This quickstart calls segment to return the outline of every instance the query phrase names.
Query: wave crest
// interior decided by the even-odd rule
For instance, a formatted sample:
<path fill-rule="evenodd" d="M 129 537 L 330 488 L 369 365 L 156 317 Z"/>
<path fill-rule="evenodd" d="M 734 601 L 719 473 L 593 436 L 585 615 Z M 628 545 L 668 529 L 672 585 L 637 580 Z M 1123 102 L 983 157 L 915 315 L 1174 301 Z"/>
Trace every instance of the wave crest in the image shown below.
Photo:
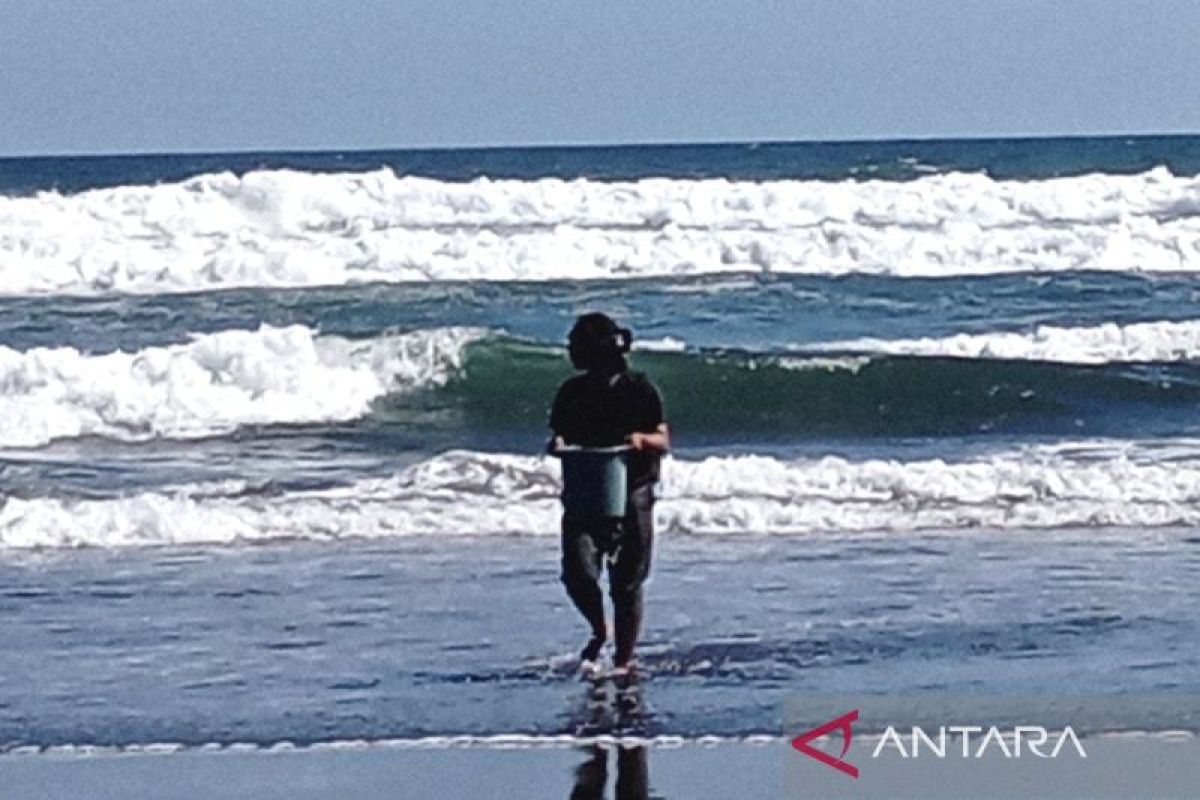
<path fill-rule="evenodd" d="M 93 435 L 133 441 L 162 437 L 195 438 L 225 433 L 242 426 L 342 421 L 362 417 L 379 396 L 441 384 L 460 367 L 464 347 L 484 332 L 467 328 L 433 329 L 360 341 L 320 336 L 305 326 L 278 328 L 264 325 L 255 331 L 227 331 L 197 336 L 187 344 L 147 348 L 134 353 L 84 354 L 72 348 L 39 348 L 23 352 L 0 346 L 0 447 L 33 447 L 61 438 Z"/>
<path fill-rule="evenodd" d="M 62 438 L 97 436 L 127 441 L 198 438 L 226 434 L 243 427 L 348 422 L 370 416 L 382 424 L 436 432 L 442 444 L 457 444 L 476 436 L 535 438 L 543 434 L 547 404 L 568 371 L 560 348 L 517 340 L 476 328 L 437 328 L 357 340 L 321 335 L 308 327 L 262 327 L 254 331 L 227 331 L 195 336 L 189 343 L 92 356 L 68 347 L 18 351 L 0 346 L 0 448 L 37 447 Z M 636 354 L 635 365 L 648 371 L 663 390 L 673 425 L 702 441 L 723 442 L 752 436 L 780 442 L 825 435 L 852 436 L 968 434 L 986 430 L 1076 431 L 1082 425 L 1105 425 L 1135 413 L 1160 425 L 1188 425 L 1200 386 L 1192 360 L 1200 356 L 1200 321 L 1069 328 L 1042 327 L 1030 333 L 997 332 L 915 340 L 858 340 L 828 343 L 777 354 L 734 351 L 695 351 L 678 339 L 663 340 Z"/>
<path fill-rule="evenodd" d="M 821 344 L 821 350 L 842 350 L 856 353 L 1043 361 L 1073 364 L 1171 362 L 1200 358 L 1200 321 L 1178 322 L 1149 322 L 1124 325 L 1109 323 L 1097 326 L 1072 328 L 1043 325 L 1029 333 L 1009 332 L 991 332 L 983 334 L 962 334 L 949 337 L 900 340 L 860 339 Z"/>
<path fill-rule="evenodd" d="M 1200 177 L 1177 177 L 1161 167 L 1140 175 L 1094 175 L 1026 181 L 998 181 L 981 174 L 947 173 L 905 182 L 750 181 L 650 179 L 628 182 L 480 179 L 462 183 L 395 175 L 389 168 L 365 173 L 319 174 L 285 170 L 202 175 L 180 183 L 95 190 L 73 195 L 44 192 L 30 198 L 0 198 L 0 293 L 176 292 L 247 286 L 311 286 L 381 281 L 597 279 L 753 271 L 835 274 L 858 272 L 911 276 L 973 275 L 1015 271 L 1106 270 L 1200 270 Z"/>
<path fill-rule="evenodd" d="M 664 467 L 664 483 L 656 512 L 659 528 L 668 535 L 807 535 L 984 528 L 1028 531 L 1072 527 L 1157 527 L 1200 524 L 1200 443 L 1144 444 L 1081 442 L 1051 447 L 1026 447 L 962 462 L 938 460 L 852 460 L 836 457 L 785 461 L 765 456 L 712 457 L 699 461 L 670 460 Z M 283 493 L 251 491 L 247 486 L 188 486 L 112 499 L 10 498 L 0 510 L 0 548 L 221 544 L 287 539 L 331 540 L 423 535 L 552 535 L 558 530 L 558 465 L 550 458 L 451 450 L 387 478 L 363 480 L 335 489 Z"/>

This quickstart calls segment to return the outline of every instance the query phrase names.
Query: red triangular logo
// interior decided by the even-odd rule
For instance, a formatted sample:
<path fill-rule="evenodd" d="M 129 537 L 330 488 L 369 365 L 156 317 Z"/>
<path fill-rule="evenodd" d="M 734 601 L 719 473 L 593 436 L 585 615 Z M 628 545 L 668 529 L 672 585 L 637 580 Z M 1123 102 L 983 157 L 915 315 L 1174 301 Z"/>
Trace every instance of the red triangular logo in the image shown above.
<path fill-rule="evenodd" d="M 790 744 L 798 751 L 854 778 L 859 778 L 859 769 L 843 759 L 851 746 L 852 738 L 851 723 L 858 719 L 859 711 L 856 709 L 806 732 L 794 738 Z M 843 738 L 843 745 L 840 757 L 835 757 L 812 746 L 810 742 L 834 731 L 840 731 Z"/>

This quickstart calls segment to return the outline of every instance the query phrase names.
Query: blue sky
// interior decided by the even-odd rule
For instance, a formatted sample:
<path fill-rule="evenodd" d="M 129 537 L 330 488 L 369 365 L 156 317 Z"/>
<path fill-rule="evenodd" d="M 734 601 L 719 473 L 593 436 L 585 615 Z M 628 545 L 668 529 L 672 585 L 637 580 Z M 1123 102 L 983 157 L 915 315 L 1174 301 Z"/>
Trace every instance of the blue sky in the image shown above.
<path fill-rule="evenodd" d="M 4 0 L 0 5 L 0 154 L 755 140 L 775 140 L 1200 131 L 1200 2 L 1193 0 L 607 0 L 601 3 L 566 0 L 240 0 Z"/>

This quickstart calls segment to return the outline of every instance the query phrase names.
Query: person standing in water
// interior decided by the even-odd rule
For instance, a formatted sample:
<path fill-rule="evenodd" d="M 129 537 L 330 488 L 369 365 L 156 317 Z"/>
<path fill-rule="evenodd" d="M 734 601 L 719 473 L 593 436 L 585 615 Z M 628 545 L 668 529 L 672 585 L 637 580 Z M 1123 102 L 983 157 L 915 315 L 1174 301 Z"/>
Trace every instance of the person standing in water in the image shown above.
<path fill-rule="evenodd" d="M 585 669 L 593 667 L 607 639 L 604 603 L 599 581 L 604 562 L 608 560 L 609 586 L 614 608 L 615 645 L 614 668 L 619 674 L 630 669 L 643 618 L 643 583 L 649 574 L 653 535 L 654 484 L 658 481 L 661 455 L 669 449 L 669 434 L 660 393 L 644 374 L 630 371 L 625 356 L 632 342 L 632 333 L 601 312 L 579 316 L 569 335 L 569 356 L 574 367 L 584 372 L 565 381 L 559 388 L 552 407 L 549 424 L 553 434 L 549 447 L 551 454 L 563 446 L 608 447 L 626 444 L 631 448 L 627 464 L 627 499 L 625 516 L 614 520 L 574 518 L 565 512 L 562 522 L 562 580 L 570 597 L 591 628 L 591 636 L 580 654 Z"/>

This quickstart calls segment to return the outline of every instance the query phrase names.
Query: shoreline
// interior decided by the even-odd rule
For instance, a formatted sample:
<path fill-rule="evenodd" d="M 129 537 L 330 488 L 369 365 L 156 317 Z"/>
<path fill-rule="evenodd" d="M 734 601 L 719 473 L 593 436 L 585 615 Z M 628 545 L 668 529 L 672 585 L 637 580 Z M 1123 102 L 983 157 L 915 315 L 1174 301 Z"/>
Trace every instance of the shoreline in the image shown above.
<path fill-rule="evenodd" d="M 0 755 L 0 777 L 11 796 L 29 800 L 77 796 L 95 798 L 232 798 L 295 799 L 341 796 L 419 800 L 452 797 L 492 798 L 531 797 L 603 798 L 615 782 L 617 798 L 704 798 L 855 797 L 928 798 L 959 796 L 1003 798 L 1035 795 L 1048 798 L 1147 796 L 1187 798 L 1200 770 L 1200 738 L 1193 734 L 1184 739 L 1155 737 L 1151 740 L 1105 736 L 1087 737 L 1089 758 L 1018 763 L 1001 759 L 953 759 L 920 765 L 896 759 L 870 760 L 869 745 L 857 739 L 849 757 L 864 767 L 861 779 L 852 781 L 794 752 L 780 736 L 757 744 L 741 741 L 710 744 L 692 740 L 675 746 L 631 746 L 627 743 L 446 747 L 351 746 L 244 751 L 232 749 L 90 754 L 41 753 Z"/>

